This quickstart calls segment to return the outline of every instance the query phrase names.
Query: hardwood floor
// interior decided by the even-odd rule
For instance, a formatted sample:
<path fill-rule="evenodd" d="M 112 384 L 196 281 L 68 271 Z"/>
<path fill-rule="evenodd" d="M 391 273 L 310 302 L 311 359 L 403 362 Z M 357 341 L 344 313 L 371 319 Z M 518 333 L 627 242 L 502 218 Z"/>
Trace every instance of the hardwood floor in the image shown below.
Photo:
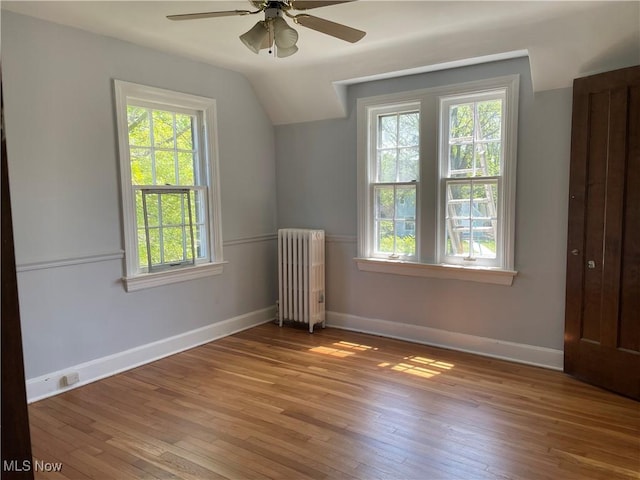
<path fill-rule="evenodd" d="M 409 343 L 327 328 L 311 335 L 304 329 L 266 324 L 30 405 L 29 409 L 34 458 L 42 462 L 63 462 L 62 472 L 37 472 L 36 479 L 130 478 L 233 479 L 505 479 L 640 479 L 640 403 L 579 382 L 558 372 Z"/>

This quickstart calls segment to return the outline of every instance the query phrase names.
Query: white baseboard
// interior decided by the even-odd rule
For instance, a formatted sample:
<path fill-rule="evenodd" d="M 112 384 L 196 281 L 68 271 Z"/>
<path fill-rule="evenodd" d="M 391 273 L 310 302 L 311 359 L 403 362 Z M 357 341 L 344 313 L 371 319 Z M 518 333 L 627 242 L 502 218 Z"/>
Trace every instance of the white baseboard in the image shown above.
<path fill-rule="evenodd" d="M 563 351 L 554 349 L 523 344 L 453 332 L 427 327 L 362 317 L 335 312 L 326 312 L 327 325 L 331 327 L 383 336 L 412 342 L 477 354 L 490 357 L 536 366 L 557 370 L 563 370 Z"/>
<path fill-rule="evenodd" d="M 275 318 L 275 307 L 268 307 L 174 336 L 111 355 L 73 366 L 35 378 L 26 380 L 27 398 L 28 404 L 90 383 L 162 358 L 212 341 L 267 322 Z M 78 373 L 81 381 L 71 386 L 63 386 L 62 377 L 70 373 Z"/>

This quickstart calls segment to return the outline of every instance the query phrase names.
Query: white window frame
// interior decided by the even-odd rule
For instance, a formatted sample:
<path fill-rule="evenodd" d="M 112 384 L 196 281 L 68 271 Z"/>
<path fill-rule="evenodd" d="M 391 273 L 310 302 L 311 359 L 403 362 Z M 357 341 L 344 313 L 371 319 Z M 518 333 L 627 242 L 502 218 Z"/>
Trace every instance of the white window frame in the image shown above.
<path fill-rule="evenodd" d="M 125 273 L 123 280 L 127 292 L 220 274 L 223 270 L 221 217 L 216 118 L 216 101 L 212 99 L 118 80 L 114 80 L 116 114 L 120 167 L 124 239 L 125 249 Z M 203 184 L 207 186 L 208 217 L 207 242 L 208 252 L 205 260 L 199 260 L 195 265 L 149 273 L 139 265 L 138 240 L 138 231 L 136 218 L 135 187 L 132 183 L 127 112 L 127 107 L 129 103 L 178 112 L 197 112 L 200 124 L 198 133 L 200 148 L 201 175 L 205 176 Z"/>
<path fill-rule="evenodd" d="M 376 186 L 412 186 L 416 187 L 416 214 L 414 222 L 416 232 L 419 231 L 420 219 L 418 204 L 420 200 L 420 167 L 418 177 L 412 182 L 377 182 L 377 142 L 373 140 L 369 142 L 368 165 L 369 202 L 375 211 L 375 190 Z M 417 111 L 420 115 L 420 102 L 412 102 L 407 104 L 377 107 L 369 109 L 369 132 L 368 134 L 370 139 L 377 139 L 378 133 L 377 120 L 379 116 L 390 114 L 399 114 Z M 407 261 L 417 261 L 420 257 L 420 247 L 418 242 L 416 242 L 416 252 L 414 256 L 397 254 L 391 255 L 375 253 L 375 221 L 372 214 L 369 220 L 373 230 L 367 239 L 368 244 L 367 247 L 372 257 L 388 259 L 393 259 L 395 258 Z"/>
<path fill-rule="evenodd" d="M 365 271 L 424 277 L 455 279 L 503 285 L 511 285 L 517 273 L 514 269 L 515 205 L 518 103 L 519 95 L 519 74 L 453 85 L 358 99 L 357 103 L 358 115 L 358 255 L 355 260 L 360 270 Z M 476 262 L 445 263 L 442 230 L 444 225 L 443 212 L 442 172 L 443 130 L 441 126 L 442 101 L 460 96 L 477 95 L 504 89 L 505 93 L 503 151 L 504 155 L 503 172 L 503 191 L 501 206 L 503 219 L 500 234 L 504 242 L 499 265 L 480 265 Z M 417 248 L 421 253 L 418 261 L 412 261 L 376 258 L 373 254 L 373 199 L 371 193 L 371 124 L 372 112 L 382 109 L 391 109 L 417 103 L 421 103 L 420 159 L 420 190 L 417 194 L 424 198 L 419 202 L 417 214 L 421 226 L 416 225 Z"/>
<path fill-rule="evenodd" d="M 475 92 L 470 94 L 447 96 L 441 96 L 439 100 L 439 183 L 438 188 L 439 194 L 437 259 L 438 263 L 470 266 L 474 265 L 488 267 L 513 269 L 513 257 L 510 253 L 510 249 L 513 242 L 513 230 L 511 219 L 515 210 L 509 206 L 515 204 L 515 188 L 510 188 L 513 182 L 509 181 L 512 170 L 515 170 L 515 152 L 510 151 L 511 143 L 511 129 L 515 128 L 515 119 L 507 117 L 511 106 L 507 100 L 507 88 L 503 87 L 492 91 Z M 446 207 L 446 187 L 449 182 L 453 183 L 459 180 L 464 181 L 470 180 L 479 181 L 496 181 L 499 196 L 497 211 L 498 220 L 496 243 L 499 247 L 496 252 L 496 259 L 460 257 L 446 255 L 446 229 L 445 225 Z M 502 102 L 501 132 L 500 137 L 502 162 L 500 175 L 493 177 L 450 177 L 448 172 L 449 166 L 449 107 L 461 103 L 472 103 L 499 98 Z M 477 129 L 474 128 L 473 145 L 475 148 Z"/>

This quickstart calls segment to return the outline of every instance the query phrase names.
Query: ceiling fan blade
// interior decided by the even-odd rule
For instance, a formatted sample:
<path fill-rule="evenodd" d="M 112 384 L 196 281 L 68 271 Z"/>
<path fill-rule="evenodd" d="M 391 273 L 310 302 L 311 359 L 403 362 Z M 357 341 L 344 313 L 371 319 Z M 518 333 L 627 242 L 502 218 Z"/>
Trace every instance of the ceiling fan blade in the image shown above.
<path fill-rule="evenodd" d="M 246 10 L 233 10 L 231 11 L 225 11 L 209 12 L 195 13 L 185 14 L 169 15 L 166 17 L 170 20 L 186 20 L 199 19 L 221 17 L 233 16 L 242 15 L 246 15 L 254 13 L 259 13 Z"/>
<path fill-rule="evenodd" d="M 290 3 L 292 9 L 299 10 L 306 10 L 328 6 L 337 4 L 348 3 L 355 1 L 356 0 L 347 0 L 325 1 L 317 0 L 319 1 L 296 0 L 292 0 Z"/>
<path fill-rule="evenodd" d="M 334 22 L 307 14 L 299 14 L 294 17 L 295 22 L 306 27 L 331 36 L 353 43 L 357 42 L 365 36 L 366 32 Z"/>

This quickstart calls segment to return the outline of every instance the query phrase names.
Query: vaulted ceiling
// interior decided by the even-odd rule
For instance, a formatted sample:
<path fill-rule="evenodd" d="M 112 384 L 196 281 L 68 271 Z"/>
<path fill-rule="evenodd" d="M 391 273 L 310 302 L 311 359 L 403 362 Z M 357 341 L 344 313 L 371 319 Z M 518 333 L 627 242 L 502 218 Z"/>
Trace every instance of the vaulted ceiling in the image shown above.
<path fill-rule="evenodd" d="M 367 35 L 359 43 L 351 44 L 294 24 L 299 33 L 298 53 L 286 58 L 277 58 L 263 50 L 259 55 L 252 53 L 239 41 L 238 36 L 250 29 L 261 15 L 253 15 L 175 22 L 167 21 L 166 15 L 217 10 L 253 10 L 249 1 L 237 1 L 109 2 L 80 1 L 66 2 L 2 2 L 2 8 L 156 49 L 240 72 L 248 78 L 275 125 L 338 117 L 346 114 L 341 91 L 345 85 L 366 78 L 385 77 L 523 55 L 529 56 L 535 91 L 569 87 L 575 77 L 640 63 L 640 2 L 508 1 L 397 1 L 363 0 L 316 9 L 308 13 L 366 31 Z"/>

